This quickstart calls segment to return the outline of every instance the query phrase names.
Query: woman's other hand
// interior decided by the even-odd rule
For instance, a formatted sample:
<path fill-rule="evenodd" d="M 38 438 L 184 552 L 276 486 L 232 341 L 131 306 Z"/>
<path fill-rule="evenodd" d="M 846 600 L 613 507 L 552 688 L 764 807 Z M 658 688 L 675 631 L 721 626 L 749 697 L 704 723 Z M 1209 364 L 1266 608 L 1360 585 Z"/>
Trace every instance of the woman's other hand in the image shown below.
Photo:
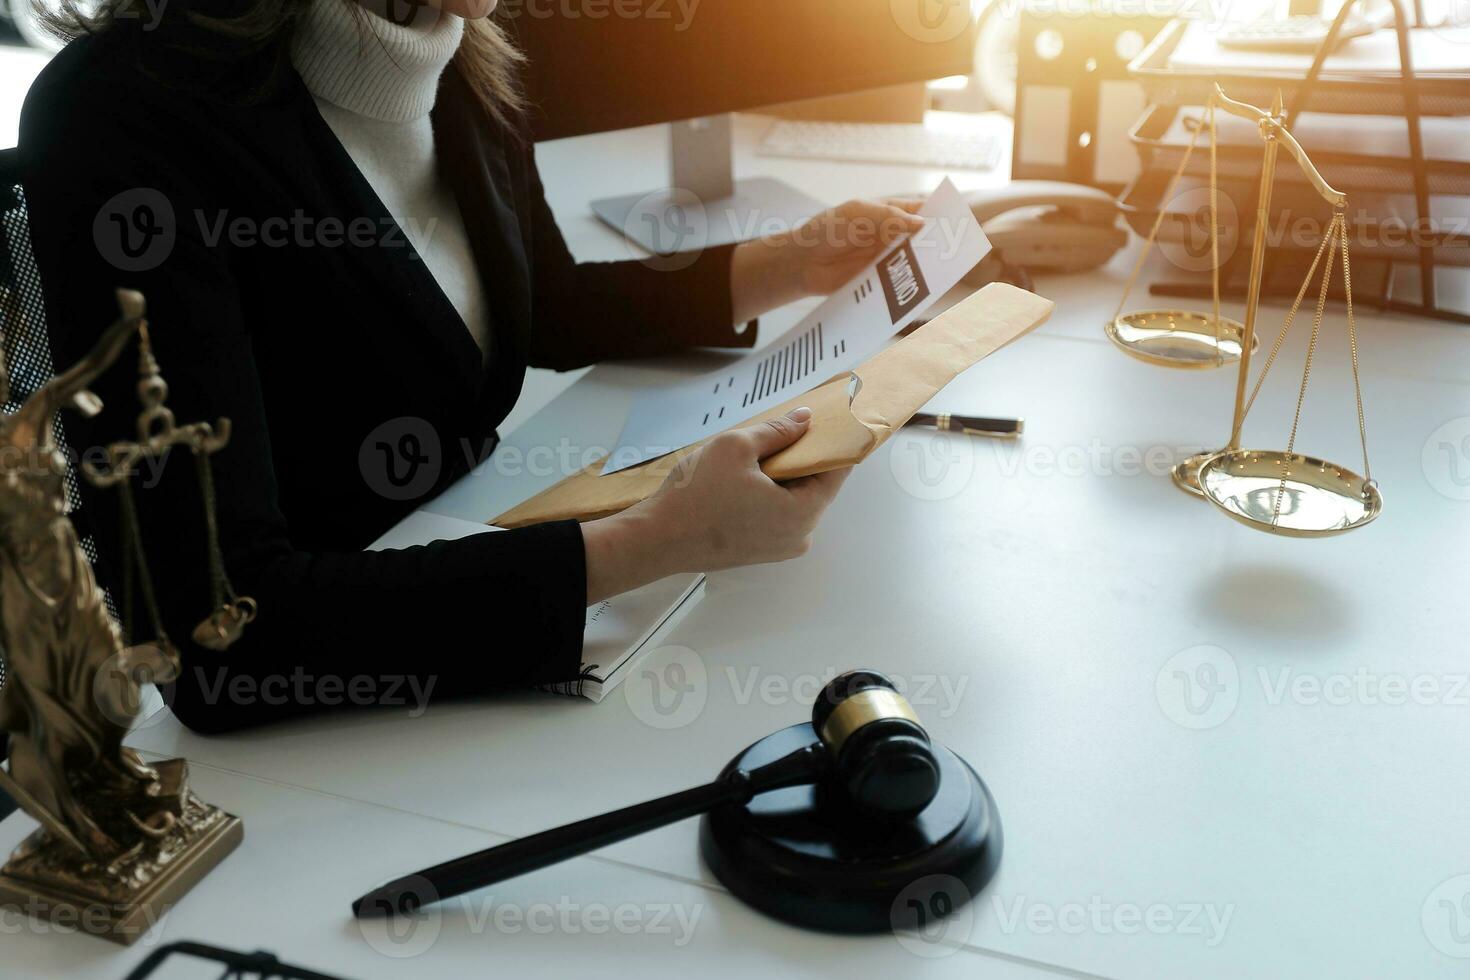
<path fill-rule="evenodd" d="M 721 433 L 680 463 L 655 495 L 618 515 L 582 525 L 586 554 L 589 604 L 677 572 L 710 571 L 752 564 L 781 561 L 806 554 L 816 524 L 851 470 L 843 469 L 778 484 L 761 472 L 759 461 L 794 443 L 809 427 L 810 411 L 801 407 L 784 416 Z"/>
<path fill-rule="evenodd" d="M 736 322 L 745 322 L 767 311 L 809 295 L 826 295 L 843 285 L 894 242 L 923 228 L 924 219 L 916 213 L 924 202 L 917 199 L 890 199 L 883 201 L 854 200 L 818 214 L 791 231 L 746 242 L 734 249 L 731 270 L 732 299 Z"/>

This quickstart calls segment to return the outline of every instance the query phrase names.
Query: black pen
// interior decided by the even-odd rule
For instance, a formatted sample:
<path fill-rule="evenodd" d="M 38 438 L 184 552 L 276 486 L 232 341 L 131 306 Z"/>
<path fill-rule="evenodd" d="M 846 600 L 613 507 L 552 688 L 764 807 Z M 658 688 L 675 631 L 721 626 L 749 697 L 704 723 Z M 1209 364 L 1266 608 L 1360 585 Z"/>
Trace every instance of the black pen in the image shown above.
<path fill-rule="evenodd" d="M 905 424 L 909 426 L 929 426 L 942 431 L 995 438 L 1016 438 L 1024 432 L 1024 419 L 975 417 L 948 413 L 931 414 L 917 413 Z"/>

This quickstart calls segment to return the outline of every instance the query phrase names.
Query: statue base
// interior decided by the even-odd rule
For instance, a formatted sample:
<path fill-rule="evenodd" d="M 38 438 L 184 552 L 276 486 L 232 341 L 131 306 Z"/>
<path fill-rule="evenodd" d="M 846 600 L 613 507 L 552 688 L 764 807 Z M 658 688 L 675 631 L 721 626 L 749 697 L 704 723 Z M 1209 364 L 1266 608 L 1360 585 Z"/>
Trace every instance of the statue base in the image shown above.
<path fill-rule="evenodd" d="M 176 759 L 152 765 L 160 773 L 160 784 L 176 792 L 179 803 L 174 826 L 161 836 L 151 837 L 106 865 L 78 859 L 78 852 L 39 829 L 23 841 L 0 871 L 0 908 L 13 909 L 66 930 L 80 931 L 130 946 L 160 921 L 187 893 L 240 844 L 244 836 L 242 820 L 202 801 L 187 788 L 187 766 L 183 759 Z"/>

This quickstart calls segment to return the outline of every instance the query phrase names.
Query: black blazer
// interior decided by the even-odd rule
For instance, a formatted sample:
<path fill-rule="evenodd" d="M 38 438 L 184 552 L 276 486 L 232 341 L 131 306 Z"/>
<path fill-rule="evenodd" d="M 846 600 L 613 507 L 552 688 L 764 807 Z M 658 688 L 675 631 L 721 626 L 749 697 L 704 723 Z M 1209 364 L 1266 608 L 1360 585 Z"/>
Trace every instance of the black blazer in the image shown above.
<path fill-rule="evenodd" d="M 734 329 L 729 292 L 729 249 L 710 250 L 682 272 L 657 271 L 638 262 L 575 264 L 546 204 L 530 146 L 479 109 L 457 70 L 446 71 L 433 119 L 442 172 L 457 196 L 493 314 L 493 349 L 487 369 L 463 322 L 318 112 L 298 75 L 280 71 L 265 98 L 243 106 L 162 82 L 150 69 L 146 35 L 124 21 L 106 33 L 73 42 L 43 71 L 29 92 L 21 120 L 21 164 L 58 366 L 73 363 L 117 314 L 111 290 L 123 285 L 145 292 L 155 348 L 180 422 L 230 417 L 233 442 L 214 457 L 220 536 L 233 585 L 259 601 L 260 616 L 233 648 L 218 654 L 192 645 L 188 634 L 210 608 L 201 500 L 191 459 L 178 453 L 136 492 L 147 550 L 169 633 L 184 652 L 185 672 L 170 694 L 173 710 L 189 727 L 213 732 L 339 704 L 358 677 L 353 704 L 404 696 L 406 674 L 444 698 L 573 677 L 577 674 L 585 605 L 585 561 L 579 528 L 569 521 L 380 554 L 360 550 L 494 448 L 495 428 L 516 402 L 527 365 L 566 369 L 610 357 L 655 355 L 691 345 L 749 346 L 756 331 Z M 134 436 L 136 371 L 130 355 L 96 387 L 107 407 L 93 422 L 67 419 L 76 450 Z M 97 527 L 105 582 L 117 583 L 116 493 L 85 490 Z M 124 251 L 118 221 L 134 224 Z"/>

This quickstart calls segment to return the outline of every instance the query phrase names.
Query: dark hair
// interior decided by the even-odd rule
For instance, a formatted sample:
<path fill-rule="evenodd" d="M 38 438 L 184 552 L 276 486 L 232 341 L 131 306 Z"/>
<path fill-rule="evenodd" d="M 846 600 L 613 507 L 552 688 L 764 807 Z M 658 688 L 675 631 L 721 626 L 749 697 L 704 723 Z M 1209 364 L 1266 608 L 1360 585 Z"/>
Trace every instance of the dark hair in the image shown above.
<path fill-rule="evenodd" d="M 176 15 L 147 33 L 157 35 L 156 44 L 170 56 L 187 59 L 194 67 L 207 66 L 217 89 L 246 100 L 263 95 L 289 63 L 290 39 L 309 3 L 344 3 L 364 18 L 372 16 L 352 0 L 168 0 Z M 486 111 L 501 123 L 514 129 L 524 106 L 517 70 L 525 58 L 499 25 L 488 17 L 466 21 L 465 34 L 453 61 Z M 74 0 L 59 0 L 60 10 L 42 6 L 41 0 L 35 0 L 46 28 L 63 41 L 107 31 L 126 21 L 141 20 L 141 0 L 102 0 L 95 12 L 84 12 Z M 390 5 L 403 7 L 409 17 L 423 0 L 388 0 Z M 248 72 L 237 71 L 247 62 L 259 70 Z"/>

